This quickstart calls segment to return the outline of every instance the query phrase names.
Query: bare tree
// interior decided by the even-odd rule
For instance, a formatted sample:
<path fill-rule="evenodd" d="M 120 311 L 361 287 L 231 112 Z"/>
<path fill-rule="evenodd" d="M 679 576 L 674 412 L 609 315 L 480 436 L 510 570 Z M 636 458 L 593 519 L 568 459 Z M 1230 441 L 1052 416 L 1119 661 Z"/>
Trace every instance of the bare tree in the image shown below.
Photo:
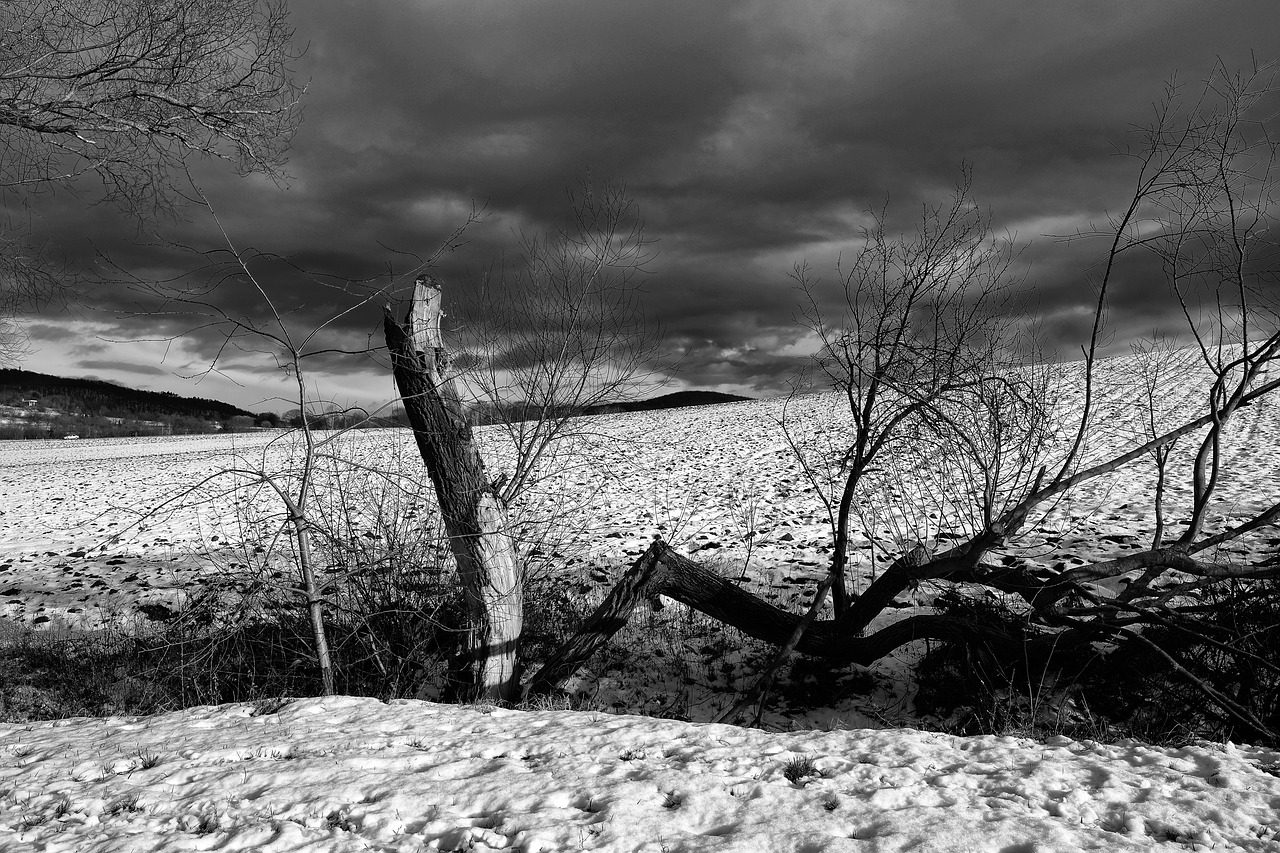
<path fill-rule="evenodd" d="M 13 225 L 15 217 L 5 210 L 5 221 L 0 222 L 0 367 L 13 366 L 21 362 L 27 352 L 26 337 L 20 325 L 14 318 L 23 310 L 38 310 L 67 293 L 76 273 L 50 254 L 46 246 L 32 244 L 20 225 Z"/>
<path fill-rule="evenodd" d="M 564 452 L 582 413 L 633 397 L 639 388 L 652 385 L 650 363 L 657 350 L 659 332 L 642 314 L 640 283 L 653 254 L 638 207 L 623 184 L 594 185 L 588 178 L 569 191 L 570 226 L 541 234 L 521 234 L 517 262 L 484 279 L 464 300 L 472 322 L 463 340 L 473 365 L 460 374 L 483 415 L 502 432 L 515 452 L 509 470 L 502 473 L 499 497 L 508 505 L 547 472 L 561 469 L 565 461 L 555 455 Z"/>
<path fill-rule="evenodd" d="M 261 487 L 270 490 L 285 508 L 281 532 L 292 545 L 294 565 L 297 569 L 296 585 L 286 590 L 304 601 L 323 694 L 332 695 L 335 689 L 334 670 L 326 627 L 326 598 L 316 559 L 315 481 L 323 450 L 337 440 L 336 435 L 322 436 L 313 423 L 305 363 L 333 351 L 328 347 L 315 345 L 324 327 L 300 331 L 290 326 L 287 312 L 281 312 L 251 265 L 262 257 L 256 252 L 239 252 L 228 238 L 228 248 L 211 254 L 209 266 L 183 277 L 180 282 L 145 282 L 134 279 L 132 283 L 160 302 L 147 311 L 150 317 L 180 318 L 196 323 L 186 334 L 216 333 L 223 341 L 206 372 L 216 371 L 225 351 L 265 351 L 294 384 L 301 419 L 295 434 L 301 437 L 301 451 L 295 464 L 283 471 L 272 470 L 265 462 L 257 467 L 246 462 L 221 469 L 212 476 L 185 489 L 148 513 L 156 514 L 171 506 L 207 497 L 209 486 L 224 480 L 234 481 L 232 488 Z M 269 321 L 264 322 L 228 313 L 221 303 L 223 286 L 245 286 L 259 296 Z M 204 281 L 187 285 L 190 277 L 203 275 Z"/>
<path fill-rule="evenodd" d="M 1275 666 L 1274 583 L 1280 572 L 1275 558 L 1243 559 L 1280 520 L 1280 503 L 1261 503 L 1244 520 L 1225 511 L 1220 485 L 1230 472 L 1235 421 L 1280 389 L 1267 370 L 1280 356 L 1280 336 L 1274 306 L 1276 145 L 1264 132 L 1274 90 L 1268 69 L 1233 76 L 1219 68 L 1191 104 L 1172 90 L 1132 153 L 1140 167 L 1132 198 L 1106 228 L 1095 231 L 1109 241 L 1098 282 L 1094 316 L 1076 395 L 1052 394 L 1043 372 L 1008 360 L 1008 334 L 997 309 L 1008 292 L 1008 249 L 989 243 L 963 187 L 954 205 L 927 212 L 924 227 L 913 235 L 871 234 L 832 304 L 810 287 L 811 324 L 824 341 L 820 364 L 832 388 L 849 400 L 851 439 L 834 464 L 843 473 L 840 503 L 829 499 L 837 556 L 818 593 L 839 586 L 850 504 L 889 500 L 877 491 L 876 458 L 893 458 L 922 484 L 904 506 L 921 535 L 831 620 L 784 611 L 655 541 L 578 632 L 531 680 L 532 691 L 551 690 L 603 645 L 640 602 L 663 594 L 768 642 L 837 664 L 871 663 L 905 643 L 927 638 L 971 648 L 996 667 L 1011 660 L 1063 667 L 1102 660 L 1102 650 L 1144 661 L 1197 694 L 1196 711 L 1218 726 L 1268 740 L 1280 739 L 1280 719 L 1264 710 L 1280 691 L 1280 667 Z M 1123 255 L 1154 251 L 1186 319 L 1204 379 L 1202 408 L 1171 424 L 1157 423 L 1126 381 L 1124 400 L 1099 408 L 1108 381 L 1099 356 L 1104 337 L 1103 321 Z M 1129 467 L 1160 452 L 1165 477 L 1184 477 L 1190 488 L 1185 520 L 1143 549 L 1101 553 L 1077 566 L 1049 557 L 1053 567 L 1010 557 L 1032 524 L 1083 484 L 1130 475 Z M 944 585 L 960 596 L 989 592 L 1021 607 L 1017 623 L 973 619 L 974 609 L 917 613 L 868 629 L 898 596 L 926 582 Z M 1119 449 L 1100 454 L 1098 437 L 1130 418 L 1133 437 Z M 927 516 L 931 492 L 952 494 L 955 511 Z M 1196 446 L 1188 462 L 1162 452 L 1184 439 Z M 1167 495 L 1162 490 L 1150 512 L 1162 514 Z M 983 679 L 982 669 L 968 668 L 969 680 Z M 1274 610 L 1256 612 L 1260 599 Z M 1250 551 L 1232 549 L 1253 539 Z"/>
<path fill-rule="evenodd" d="M 472 694 L 503 702 L 519 695 L 519 646 L 523 617 L 523 585 L 527 571 L 512 534 L 508 504 L 560 461 L 557 444 L 578 433 L 570 419 L 632 390 L 632 383 L 644 378 L 644 358 L 655 338 L 642 328 L 633 278 L 647 252 L 635 208 L 621 188 L 607 187 L 600 193 L 586 186 L 570 195 L 576 228 L 545 237 L 525 237 L 522 271 L 481 294 L 487 334 L 503 328 L 503 337 L 472 337 L 472 341 L 501 341 L 500 348 L 472 347 L 483 354 L 482 370 L 461 381 L 443 337 L 443 284 L 431 274 L 416 275 L 411 305 L 403 324 L 390 313 L 400 278 L 389 275 L 367 282 L 313 279 L 312 285 L 340 290 L 349 308 L 318 326 L 300 329 L 292 313 L 279 307 L 261 271 L 263 265 L 289 266 L 283 258 L 237 249 L 225 233 L 226 249 L 201 254 L 208 266 L 171 282 L 131 282 L 153 297 L 145 312 L 151 316 L 175 315 L 187 319 L 188 334 L 215 335 L 219 351 L 206 370 L 216 370 L 224 352 L 249 351 L 273 358 L 294 384 L 302 449 L 297 466 L 283 473 L 246 465 L 221 470 L 216 477 L 271 490 L 285 507 L 284 529 L 293 543 L 299 582 L 288 590 L 306 602 L 325 691 L 333 690 L 333 668 L 327 659 L 326 618 L 333 578 L 323 577 L 314 556 L 322 527 L 317 518 L 316 471 L 337 437 L 318 435 L 304 369 L 316 357 L 369 354 L 376 348 L 345 349 L 330 344 L 326 328 L 376 301 L 385 301 L 384 333 L 402 403 L 434 489 L 467 609 L 463 626 Z M 464 406 L 464 396 L 476 392 L 502 419 L 495 427 L 506 432 L 516 447 L 514 473 L 491 479 L 472 430 L 472 406 Z M 228 288 L 249 289 L 266 309 L 256 317 L 232 314 L 225 307 Z M 474 215 L 421 267 L 431 267 L 440 255 L 455 248 Z"/>
<path fill-rule="evenodd" d="M 388 306 L 384 326 L 395 378 L 424 462 L 435 487 L 443 521 L 456 562 L 468 609 L 468 650 L 474 662 L 476 695 L 497 701 L 514 699 L 519 689 L 518 657 L 523 615 L 522 578 L 516 549 L 507 524 L 507 513 L 485 471 L 485 467 L 449 369 L 449 357 L 440 332 L 443 287 L 430 275 L 421 275 L 415 282 L 414 296 L 403 324 L 396 321 Z"/>
<path fill-rule="evenodd" d="M 551 234 L 523 238 L 521 267 L 478 292 L 476 322 L 484 326 L 483 336 L 472 334 L 474 369 L 458 378 L 442 334 L 443 283 L 428 274 L 417 278 L 413 301 L 402 324 L 387 310 L 384 327 L 396 380 L 423 459 L 435 488 L 468 605 L 474 689 L 480 697 L 511 701 L 520 694 L 519 646 L 522 629 L 526 572 L 511 530 L 510 504 L 539 478 L 564 465 L 563 443 L 577 433 L 573 418 L 633 391 L 634 384 L 642 380 L 657 337 L 644 326 L 634 277 L 648 258 L 642 223 L 623 186 L 606 185 L 600 192 L 587 182 L 569 195 L 574 227 Z M 458 387 L 473 391 L 514 448 L 511 469 L 494 479 L 488 474 Z"/>
<path fill-rule="evenodd" d="M 806 298 L 806 323 L 820 341 L 819 369 L 848 404 L 854 431 L 837 463 L 837 478 L 843 481 L 837 501 L 826 501 L 833 532 L 832 593 L 836 615 L 843 615 L 848 607 L 846 576 L 854 504 L 880 458 L 910 426 L 942 427 L 944 447 L 970 435 L 949 429 L 951 410 L 968 397 L 988 395 L 988 386 L 1012 381 L 1002 371 L 1008 334 L 1003 328 L 1017 279 L 1011 268 L 1015 255 L 1011 241 L 994 238 L 983 214 L 970 198 L 971 175 L 967 169 L 949 204 L 926 210 L 915 234 L 907 239 L 887 234 L 882 211 L 862 236 L 862 246 L 847 270 L 839 270 L 841 305 L 833 312 L 825 306 L 807 267 L 799 264 L 793 274 Z"/>
<path fill-rule="evenodd" d="M 1186 371 L 1193 370 L 1197 360 L 1191 352 L 1178 346 L 1174 340 L 1160 335 L 1154 335 L 1148 340 L 1132 342 L 1131 348 L 1137 363 L 1138 392 L 1144 411 L 1141 433 L 1144 441 L 1156 440 L 1167 425 L 1167 414 L 1161 404 L 1169 389 Z M 1155 491 L 1152 504 L 1154 523 L 1151 548 L 1159 548 L 1163 544 L 1166 525 L 1166 493 L 1169 483 L 1170 456 L 1179 444 L 1176 440 L 1153 449 L 1151 458 L 1156 471 Z"/>
<path fill-rule="evenodd" d="M 44 247 L 30 245 L 21 209 L 52 190 L 80 191 L 91 176 L 103 197 L 141 219 L 172 212 L 184 201 L 178 177 L 192 156 L 226 160 L 241 174 L 256 172 L 278 178 L 301 113 L 301 88 L 293 82 L 288 64 L 297 57 L 283 0 L 180 0 L 158 4 L 146 0 L 11 0 L 0 4 L 0 188 L 6 215 L 0 226 L 0 308 L 9 341 L 15 341 L 11 318 L 15 309 L 63 291 L 67 280 Z M 0 356 L 13 357 L 14 344 L 0 345 Z"/>
<path fill-rule="evenodd" d="M 300 89 L 291 80 L 287 64 L 295 57 L 285 4 L 276 0 L 183 0 L 161 4 L 132 0 L 15 0 L 0 7 L 6 37 L 0 44 L 0 123 L 6 144 L 2 186 L 37 191 L 70 184 L 81 175 L 93 173 L 111 198 L 144 215 L 175 202 L 169 169 L 180 165 L 192 154 L 226 160 L 242 173 L 278 174 L 300 117 Z"/>
<path fill-rule="evenodd" d="M 202 265 L 171 280 L 158 281 L 141 278 L 112 264 L 126 283 L 146 302 L 145 316 L 188 324 L 184 335 L 212 337 L 216 344 L 215 354 L 196 377 L 218 371 L 228 354 L 249 353 L 271 359 L 293 386 L 293 395 L 284 399 L 299 406 L 296 433 L 302 447 L 285 471 L 247 464 L 223 468 L 205 481 L 191 486 L 166 502 L 166 506 L 198 498 L 211 483 L 230 480 L 238 485 L 268 489 L 286 509 L 280 531 L 292 545 L 296 582 L 285 590 L 304 601 L 322 687 L 326 696 L 335 692 L 334 670 L 326 627 L 330 588 L 341 579 L 321 576 L 316 544 L 325 529 L 317 517 L 321 502 L 315 494 L 321 462 L 335 462 L 333 448 L 349 428 L 364 424 L 370 416 L 362 409 L 316 414 L 321 406 L 307 386 L 308 367 L 318 359 L 337 356 L 370 356 L 374 346 L 352 350 L 328 333 L 340 321 L 394 297 L 395 279 L 390 273 L 361 281 L 308 274 L 311 286 L 332 292 L 346 304 L 339 312 L 313 326 L 299 324 L 291 311 L 283 309 L 260 269 L 300 271 L 285 259 L 253 249 L 240 249 L 223 229 L 225 248 L 199 253 Z M 457 248 L 466 229 L 479 218 L 475 210 L 423 264 L 428 264 Z M 262 307 L 252 316 L 233 313 L 225 307 L 247 292 Z M 209 209 L 218 227 L 222 228 L 206 197 L 198 200 Z M 345 426 L 322 434 L 334 419 Z M 243 292 L 229 296 L 229 289 Z M 327 403 L 326 410 L 339 408 Z"/>

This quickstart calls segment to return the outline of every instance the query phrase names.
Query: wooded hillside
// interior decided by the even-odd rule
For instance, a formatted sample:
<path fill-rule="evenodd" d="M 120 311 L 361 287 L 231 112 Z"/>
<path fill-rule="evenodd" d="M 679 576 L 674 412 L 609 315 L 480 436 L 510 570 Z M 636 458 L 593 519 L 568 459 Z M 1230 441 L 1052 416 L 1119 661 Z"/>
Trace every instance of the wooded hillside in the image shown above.
<path fill-rule="evenodd" d="M 61 437 L 72 434 L 87 437 L 207 433 L 231 429 L 246 429 L 262 422 L 264 418 L 221 401 L 183 397 L 172 393 L 139 390 L 99 380 L 62 377 L 15 369 L 0 369 L 0 438 L 12 439 Z"/>

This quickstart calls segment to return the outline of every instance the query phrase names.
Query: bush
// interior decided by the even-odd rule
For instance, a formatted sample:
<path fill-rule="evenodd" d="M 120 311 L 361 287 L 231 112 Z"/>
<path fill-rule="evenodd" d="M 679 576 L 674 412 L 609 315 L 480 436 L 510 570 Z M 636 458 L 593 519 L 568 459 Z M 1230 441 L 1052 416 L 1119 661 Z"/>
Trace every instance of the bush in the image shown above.
<path fill-rule="evenodd" d="M 82 714 L 145 713 L 187 706 L 321 694 L 323 689 L 315 656 L 314 639 L 290 538 L 280 535 L 281 520 L 247 494 L 232 530 L 219 530 L 222 545 L 205 555 L 217 561 L 197 593 L 176 607 L 141 605 L 137 624 L 124 631 L 58 638 L 31 632 L 7 645 L 0 659 L 0 705 L 11 718 L 44 718 Z M 310 510 L 312 555 L 326 603 L 327 629 L 337 692 L 383 698 L 446 698 L 451 695 L 450 664 L 461 653 L 462 600 L 452 561 L 434 509 L 408 485 L 359 466 L 337 463 L 323 472 L 326 502 Z"/>
<path fill-rule="evenodd" d="M 131 655 L 126 643 L 102 636 L 54 637 L 25 630 L 15 638 L 7 640 L 0 655 L 0 720 L 11 722 L 79 716 L 105 716 L 114 714 L 145 713 L 160 709 L 160 705 L 131 676 Z"/>
<path fill-rule="evenodd" d="M 324 528 L 313 525 L 316 559 L 326 603 L 326 624 L 337 692 L 383 698 L 439 698 L 448 694 L 448 662 L 460 652 L 461 592 L 436 519 L 425 511 L 407 512 L 390 499 L 363 506 L 354 500 L 337 513 L 324 513 Z M 150 652 L 180 675 L 171 688 L 181 694 L 183 704 L 246 701 L 272 696 L 319 695 L 322 691 L 306 601 L 291 581 L 293 570 L 267 544 L 250 538 L 235 549 L 217 580 L 184 607 L 157 635 Z"/>
<path fill-rule="evenodd" d="M 589 610 L 583 597 L 577 594 L 562 580 L 541 573 L 525 579 L 523 611 L 524 626 L 521 657 L 527 667 L 535 663 L 544 661 L 577 631 L 588 615 Z"/>
<path fill-rule="evenodd" d="M 947 643 L 930 648 L 915 668 L 919 686 L 913 701 L 918 714 L 934 717 L 943 728 L 959 735 L 1014 734 L 1035 737 L 1058 735 L 1097 737 L 1106 724 L 1077 702 L 1080 679 L 1097 653 L 1088 645 L 1042 629 L 1026 613 L 1015 610 L 999 595 L 989 592 L 974 596 L 953 588 L 940 595 L 934 605 L 940 613 L 963 621 L 981 640 L 970 646 Z"/>
<path fill-rule="evenodd" d="M 1274 732 L 1280 725 L 1280 582 L 1233 580 L 1206 588 L 1199 606 L 1169 609 L 1150 616 L 1137 637 L 1123 635 L 1092 642 L 1038 633 L 1036 625 L 992 595 L 965 597 L 952 590 L 937 599 L 939 611 L 961 618 L 991 640 L 981 648 L 948 645 L 929 650 L 917 667 L 916 711 L 937 718 L 946 728 L 960 734 L 1018 733 L 1036 736 L 1063 734 L 1096 738 L 1129 736 L 1155 743 L 1184 742 L 1192 739 L 1266 741 L 1266 735 L 1239 722 L 1204 694 L 1204 684 L 1242 708 Z"/>
<path fill-rule="evenodd" d="M 1130 638 L 1113 650 L 1085 685 L 1089 701 L 1105 708 L 1112 719 L 1126 734 L 1154 741 L 1191 739 L 1259 741 L 1258 734 L 1223 712 L 1192 679 L 1199 680 L 1246 710 L 1273 731 L 1280 731 L 1280 580 L 1251 581 L 1236 579 L 1206 588 L 1201 605 L 1189 613 L 1185 608 L 1167 618 L 1167 624 L 1147 626 L 1142 633 L 1147 642 Z M 1177 662 L 1175 667 L 1165 655 Z"/>

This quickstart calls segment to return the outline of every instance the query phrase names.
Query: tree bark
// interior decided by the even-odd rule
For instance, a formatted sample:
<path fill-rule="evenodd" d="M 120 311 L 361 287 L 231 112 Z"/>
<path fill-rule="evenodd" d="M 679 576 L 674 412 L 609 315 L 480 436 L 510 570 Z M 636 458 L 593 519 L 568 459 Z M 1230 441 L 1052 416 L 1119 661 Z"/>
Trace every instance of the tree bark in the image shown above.
<path fill-rule="evenodd" d="M 999 537 L 990 529 L 930 559 L 921 547 L 899 557 L 840 617 L 816 621 L 817 605 L 802 616 L 778 608 L 675 552 L 664 541 L 656 540 L 626 573 L 575 636 L 563 645 L 527 684 L 530 695 L 554 691 L 625 626 L 636 606 L 645 599 L 667 596 L 759 640 L 782 647 L 758 686 L 721 719 L 730 719 L 761 694 L 778 663 L 791 651 L 823 659 L 837 667 L 851 664 L 868 665 L 914 640 L 929 639 L 965 645 L 977 652 L 979 661 L 1027 661 L 1060 654 L 1067 665 L 1075 658 L 1070 650 L 1087 647 L 1092 641 L 1133 635 L 1132 625 L 1165 622 L 1128 604 L 1124 608 L 1136 617 L 1117 621 L 1105 603 L 1095 603 L 1096 620 L 1073 628 L 1056 619 L 1059 630 L 1035 639 L 992 623 L 941 614 L 914 614 L 866 635 L 865 628 L 901 592 L 925 579 L 943 579 L 959 584 L 986 587 L 1019 595 L 1035 609 L 1051 608 L 1083 578 L 1113 577 L 1152 564 L 1207 578 L 1259 578 L 1280 576 L 1280 566 L 1219 565 L 1196 561 L 1179 548 L 1158 549 L 1064 572 L 981 563 L 980 558 Z M 1271 740 L 1276 734 L 1240 703 L 1205 689 L 1201 679 L 1192 682 L 1230 717 Z M 1279 504 L 1238 529 L 1249 528 L 1280 515 Z M 1163 650 L 1159 651 L 1179 673 L 1186 669 Z"/>
<path fill-rule="evenodd" d="M 627 621 L 640 601 L 663 595 L 691 607 L 756 639 L 782 646 L 794 643 L 794 650 L 802 654 L 824 658 L 837 665 L 871 663 L 906 643 L 926 638 L 957 642 L 973 642 L 981 638 L 973 629 L 955 618 L 931 614 L 909 617 L 863 637 L 850 625 L 849 616 L 860 612 L 856 605 L 842 619 L 814 621 L 796 636 L 803 617 L 779 608 L 744 590 L 731 581 L 678 554 L 661 540 L 656 540 L 632 566 L 573 638 L 564 644 L 529 681 L 529 694 L 552 692 L 597 652 Z M 905 576 L 918 567 L 903 563 L 899 569 L 885 573 Z"/>
<path fill-rule="evenodd" d="M 335 694 L 335 680 L 325 621 L 324 600 L 312 559 L 310 533 L 305 515 L 295 502 L 286 498 L 286 505 L 298 550 L 298 564 L 301 571 L 313 641 L 324 695 L 331 696 Z"/>
<path fill-rule="evenodd" d="M 416 441 L 434 487 L 463 588 L 470 622 L 468 639 L 476 697 L 493 701 L 510 701 L 519 697 L 518 649 L 522 628 L 522 577 L 514 542 L 507 530 L 507 514 L 488 479 L 466 415 L 448 372 L 448 356 L 440 333 L 442 283 L 426 274 L 416 280 L 413 299 L 403 324 L 397 323 L 388 306 L 384 318 L 384 330 L 396 381 Z"/>

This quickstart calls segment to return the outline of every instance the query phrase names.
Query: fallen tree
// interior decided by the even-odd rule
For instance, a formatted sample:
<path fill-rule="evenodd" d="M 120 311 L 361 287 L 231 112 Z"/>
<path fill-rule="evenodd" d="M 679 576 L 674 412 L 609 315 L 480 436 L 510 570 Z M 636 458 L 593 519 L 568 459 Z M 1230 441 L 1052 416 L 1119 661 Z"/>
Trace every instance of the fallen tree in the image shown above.
<path fill-rule="evenodd" d="M 1280 502 L 1260 505 L 1232 524 L 1225 503 L 1237 423 L 1280 388 L 1267 369 L 1280 358 L 1280 313 L 1267 286 L 1275 276 L 1273 197 L 1278 148 L 1252 116 L 1275 91 L 1264 68 L 1242 77 L 1219 69 L 1188 112 L 1174 91 L 1132 152 L 1138 171 L 1132 197 L 1106 228 L 1081 235 L 1108 239 L 1075 390 L 1058 385 L 1017 322 L 1015 247 L 992 236 L 987 218 L 970 198 L 967 172 L 950 202 L 926 211 L 914 234 L 893 235 L 879 214 L 835 288 L 821 286 L 801 264 L 794 274 L 808 298 L 806 320 L 821 343 L 817 372 L 848 405 L 849 421 L 837 444 L 818 446 L 781 427 L 828 513 L 833 559 L 806 614 L 784 611 L 655 540 L 575 634 L 522 687 L 525 693 L 553 692 L 603 647 L 642 603 L 668 598 L 779 648 L 755 687 L 722 718 L 737 718 L 750 703 L 763 703 L 774 674 L 792 652 L 820 659 L 835 667 L 870 664 L 917 639 L 965 649 L 977 665 L 963 676 L 972 682 L 991 681 L 1015 664 L 1065 672 L 1086 682 L 1104 658 L 1144 661 L 1135 679 L 1157 677 L 1191 691 L 1198 713 L 1221 734 L 1280 741 L 1280 627 L 1280 561 L 1256 541 L 1280 521 Z M 487 478 L 448 373 L 450 361 L 439 334 L 439 283 L 423 276 L 407 321 L 385 323 L 396 378 L 440 502 L 468 602 L 468 630 L 481 696 L 509 700 L 517 694 L 522 572 L 507 528 L 505 483 L 529 484 L 563 424 L 534 426 L 536 453 L 511 481 Z M 1064 498 L 1087 484 L 1132 473 L 1148 461 L 1157 467 L 1151 545 L 1077 560 L 1024 561 L 1015 551 Z M 1143 264 L 1163 275 L 1185 324 L 1179 364 L 1159 362 L 1169 351 L 1147 350 L 1125 374 L 1108 373 L 1101 358 L 1107 305 L 1123 270 Z M 610 345 L 556 345 L 558 327 L 529 315 L 539 345 L 491 357 L 491 388 L 511 364 L 531 363 L 537 371 L 535 416 L 562 409 L 555 376 L 585 377 L 570 388 L 598 387 L 586 379 L 610 365 Z M 868 541 L 878 538 L 872 509 L 896 518 L 897 554 L 864 588 L 850 588 L 851 543 L 859 525 Z M 601 294 L 599 276 L 607 262 L 578 263 L 585 249 L 609 250 L 613 240 L 568 243 L 562 259 L 574 269 L 570 317 Z M 1196 411 L 1177 423 L 1156 403 L 1175 383 L 1182 389 L 1198 377 Z M 926 583 L 938 586 L 937 606 L 894 619 L 888 612 L 904 593 Z M 1181 479 L 1187 495 L 1179 506 L 1166 486 Z M 566 359 L 561 373 L 543 368 L 557 351 Z M 832 618 L 820 619 L 828 592 L 833 597 Z"/>
<path fill-rule="evenodd" d="M 1018 359 L 1018 331 L 1008 321 L 1012 248 L 993 239 L 963 180 L 951 203 L 927 212 L 916 234 L 895 238 L 877 220 L 832 300 L 799 266 L 795 274 L 809 298 L 809 325 L 822 342 L 820 373 L 848 403 L 851 425 L 844 448 L 817 449 L 790 442 L 826 505 L 835 545 L 829 571 L 806 615 L 785 612 L 655 540 L 579 630 L 528 682 L 530 692 L 552 691 L 596 653 L 645 600 L 668 597 L 782 650 L 751 695 L 761 700 L 774 669 L 790 650 L 833 665 L 869 664 L 911 641 L 929 639 L 970 647 L 997 669 L 1014 658 L 1065 668 L 1086 679 L 1079 659 L 1142 654 L 1199 698 L 1201 712 L 1222 731 L 1274 742 L 1280 738 L 1280 670 L 1270 649 L 1280 648 L 1275 618 L 1237 619 L 1249 602 L 1266 601 L 1280 615 L 1280 558 L 1233 558 L 1229 547 L 1276 529 L 1280 502 L 1263 506 L 1238 523 L 1224 524 L 1222 485 L 1231 473 L 1229 449 L 1239 417 L 1280 389 L 1267 370 L 1280 356 L 1272 278 L 1276 145 L 1251 118 L 1275 92 L 1267 69 L 1233 76 L 1219 68 L 1189 112 L 1173 92 L 1131 154 L 1140 165 L 1132 199 L 1107 228 L 1088 235 L 1108 238 L 1076 404 L 1060 436 L 1062 395 L 1033 360 Z M 1149 382 L 1126 446 L 1110 457 L 1094 458 L 1098 436 L 1121 428 L 1115 412 L 1099 412 L 1100 383 L 1133 379 L 1100 374 L 1106 307 L 1122 261 L 1140 263 L 1143 256 L 1164 272 L 1177 310 L 1185 316 L 1190 358 L 1167 382 L 1184 384 L 1200 374 L 1200 414 L 1166 426 L 1153 415 L 1169 386 Z M 1156 532 L 1149 548 L 1048 567 L 1010 557 L 1032 518 L 1042 518 L 1066 495 L 1092 480 L 1130 473 L 1154 459 L 1160 481 L 1152 507 Z M 914 527 L 898 557 L 860 593 L 848 590 L 849 545 L 859 507 L 893 502 Z M 979 623 L 942 612 L 918 613 L 869 631 L 869 627 L 902 593 L 926 580 L 954 590 L 959 600 L 988 591 L 1021 602 L 1016 623 Z M 1188 484 L 1184 520 L 1169 523 L 1165 484 L 1174 477 Z M 920 491 L 891 499 L 886 470 L 900 467 L 919 480 Z M 835 596 L 833 619 L 817 619 L 828 589 Z M 1186 460 L 1169 455 L 1178 442 L 1193 443 Z M 1126 384 L 1124 395 L 1140 405 L 1143 388 Z"/>
<path fill-rule="evenodd" d="M 835 619 L 812 620 L 821 599 L 804 615 L 785 610 L 745 590 L 728 578 L 677 553 L 666 543 L 657 539 L 631 566 L 572 639 L 563 645 L 526 684 L 530 693 L 552 692 L 603 648 L 643 602 L 660 608 L 660 595 L 675 600 L 759 640 L 829 662 L 834 667 L 871 664 L 903 646 L 922 639 L 970 645 L 997 668 L 1004 661 L 1060 655 L 1065 666 L 1073 659 L 1067 652 L 1102 642 L 1124 640 L 1149 644 L 1136 629 L 1143 625 L 1180 626 L 1183 632 L 1203 637 L 1215 614 L 1205 614 L 1192 594 L 1199 588 L 1231 581 L 1258 581 L 1280 578 L 1280 559 L 1253 566 L 1199 558 L 1199 554 L 1275 524 L 1280 517 L 1280 501 L 1245 522 L 1187 544 L 1151 548 L 1061 571 L 990 562 L 983 558 L 1015 538 L 1032 511 L 1074 486 L 1115 472 L 1209 424 L 1225 425 L 1221 411 L 1193 420 L 1123 454 L 1033 490 L 977 534 L 934 556 L 919 546 L 900 556 Z M 1003 630 L 936 612 L 908 616 L 868 633 L 868 625 L 903 593 L 926 580 L 1017 595 L 1031 612 L 1039 649 L 1028 648 L 1028 633 Z M 1275 740 L 1277 726 L 1183 669 L 1183 673 L 1232 721 L 1254 736 Z M 1114 602 L 1097 595 L 1096 581 L 1139 573 Z M 1240 396 L 1237 411 L 1280 389 L 1280 379 L 1261 384 Z M 1280 355 L 1279 335 L 1268 342 L 1266 359 Z M 1260 659 L 1258 665 L 1280 676 L 1280 667 Z M 1176 573 L 1176 583 L 1159 585 L 1157 579 Z M 1242 647 L 1242 657 L 1255 657 Z"/>

